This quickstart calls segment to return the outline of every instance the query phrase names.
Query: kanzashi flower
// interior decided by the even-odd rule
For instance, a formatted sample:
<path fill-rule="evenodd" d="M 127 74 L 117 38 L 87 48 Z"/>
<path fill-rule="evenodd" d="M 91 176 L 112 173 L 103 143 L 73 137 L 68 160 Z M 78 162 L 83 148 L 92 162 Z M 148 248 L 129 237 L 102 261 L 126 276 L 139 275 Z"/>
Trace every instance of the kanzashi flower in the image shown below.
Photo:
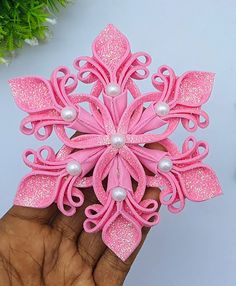
<path fill-rule="evenodd" d="M 198 127 L 205 128 L 208 124 L 208 116 L 200 107 L 208 100 L 212 89 L 214 74 L 205 72 L 187 72 L 178 78 L 172 69 L 162 65 L 152 77 L 153 91 L 143 94 L 134 81 L 149 77 L 148 65 L 152 62 L 150 56 L 144 52 L 132 53 L 127 38 L 110 24 L 93 42 L 93 57 L 81 57 L 75 60 L 74 65 L 78 74 L 72 74 L 67 67 L 59 67 L 53 73 L 49 81 L 40 77 L 26 77 L 9 80 L 17 106 L 30 114 L 22 121 L 21 131 L 26 134 L 34 134 L 38 140 L 45 140 L 54 132 L 65 145 L 57 155 L 50 146 L 44 146 L 37 151 L 27 149 L 24 155 L 24 161 L 32 169 L 31 173 L 22 180 L 15 199 L 15 204 L 40 208 L 46 207 L 56 202 L 60 211 L 66 215 L 73 215 L 84 200 L 82 188 L 92 187 L 100 204 L 88 206 L 85 213 L 87 217 L 84 224 L 84 230 L 91 233 L 101 231 L 104 243 L 122 259 L 126 260 L 140 243 L 142 226 L 150 227 L 159 222 L 158 205 L 157 201 L 144 199 L 146 187 L 151 186 L 161 189 L 160 201 L 172 212 L 178 212 L 183 209 L 186 198 L 195 201 L 202 201 L 221 194 L 219 183 L 213 171 L 202 162 L 208 151 L 207 144 L 190 137 L 184 142 L 182 153 L 168 138 L 181 122 L 186 131 L 194 132 Z M 147 149 L 145 144 L 159 141 L 166 151 Z M 78 92 L 81 82 L 93 85 L 89 93 Z M 80 136 L 68 137 L 67 128 L 78 132 Z M 153 175 L 146 175 L 145 169 L 150 170 Z M 134 189 L 133 180 L 138 184 Z"/>

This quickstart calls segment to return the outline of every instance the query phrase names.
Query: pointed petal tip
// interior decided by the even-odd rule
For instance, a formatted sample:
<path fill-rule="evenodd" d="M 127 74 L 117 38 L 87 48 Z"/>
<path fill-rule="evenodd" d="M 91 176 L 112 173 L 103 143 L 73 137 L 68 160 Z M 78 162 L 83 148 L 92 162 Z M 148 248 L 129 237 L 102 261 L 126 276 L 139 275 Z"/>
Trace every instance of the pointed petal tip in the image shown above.
<path fill-rule="evenodd" d="M 8 82 L 9 85 L 11 86 L 15 79 L 9 79 Z"/>
<path fill-rule="evenodd" d="M 46 110 L 53 109 L 54 104 L 52 100 L 52 91 L 51 87 L 48 82 L 44 79 L 40 77 L 34 76 L 28 77 L 21 77 L 10 79 L 8 82 L 10 86 L 13 96 L 18 107 L 24 111 L 29 113 L 33 112 L 37 112 Z"/>
<path fill-rule="evenodd" d="M 219 182 L 218 183 L 219 188 L 218 186 L 218 192 L 216 192 L 213 198 L 216 197 L 223 196 L 224 194 L 222 190 Z"/>
<path fill-rule="evenodd" d="M 205 201 L 223 194 L 221 188 L 220 183 L 215 173 L 209 166 L 205 165 L 199 165 L 201 166 L 196 166 L 195 168 L 182 172 L 182 178 L 185 185 L 184 192 L 185 192 L 185 196 L 190 200 L 195 201 Z"/>
<path fill-rule="evenodd" d="M 95 38 L 92 47 L 94 56 L 99 62 L 101 64 L 111 73 L 117 71 L 118 69 L 130 53 L 130 48 L 128 40 L 123 33 L 121 33 L 114 25 L 110 24 Z"/>
<path fill-rule="evenodd" d="M 14 95 L 14 86 L 19 82 L 19 78 L 12 78 L 8 80 L 8 83 L 12 91 L 13 97 Z"/>
<path fill-rule="evenodd" d="M 213 83 L 215 79 L 216 75 L 216 73 L 214 72 L 205 72 L 207 76 L 208 74 L 209 78 L 212 82 Z"/>
<path fill-rule="evenodd" d="M 115 24 L 110 23 L 99 33 L 102 34 L 105 32 L 115 32 L 121 34 L 123 33 L 116 27 L 118 26 L 113 25 Z"/>
<path fill-rule="evenodd" d="M 178 103 L 185 106 L 194 107 L 199 107 L 207 102 L 212 92 L 212 90 L 214 82 L 215 74 L 211 72 L 193 71 L 188 71 L 178 78 L 178 81 L 176 89 L 176 93 L 178 93 Z"/>
<path fill-rule="evenodd" d="M 115 252 L 112 250 L 116 255 L 118 258 L 124 262 L 129 258 L 132 253 L 132 252 L 127 253 L 129 252 L 123 253 Z"/>
<path fill-rule="evenodd" d="M 106 26 L 105 31 L 106 29 L 111 30 L 118 30 L 115 25 L 114 25 L 111 23 L 110 23 Z"/>
<path fill-rule="evenodd" d="M 14 204 L 20 206 L 38 208 L 45 208 L 51 205 L 54 201 L 56 197 L 56 189 L 57 177 L 53 176 L 45 175 L 41 173 L 34 172 L 25 176 L 22 180 L 19 186 L 14 200 Z"/>
<path fill-rule="evenodd" d="M 124 36 L 122 37 L 125 37 L 121 31 L 114 25 L 110 23 L 111 24 L 109 24 L 102 30 L 100 32 L 96 38 L 95 39 L 94 43 L 96 43 L 96 40 L 101 37 L 106 37 L 104 36 L 108 34 L 109 35 L 119 34 Z"/>
<path fill-rule="evenodd" d="M 134 218 L 130 217 L 124 213 L 122 214 L 115 214 L 107 223 L 104 227 L 102 234 L 102 238 L 105 244 L 123 261 L 127 260 L 127 259 L 134 251 L 140 243 L 142 237 L 141 230 L 141 226 L 136 223 Z"/>

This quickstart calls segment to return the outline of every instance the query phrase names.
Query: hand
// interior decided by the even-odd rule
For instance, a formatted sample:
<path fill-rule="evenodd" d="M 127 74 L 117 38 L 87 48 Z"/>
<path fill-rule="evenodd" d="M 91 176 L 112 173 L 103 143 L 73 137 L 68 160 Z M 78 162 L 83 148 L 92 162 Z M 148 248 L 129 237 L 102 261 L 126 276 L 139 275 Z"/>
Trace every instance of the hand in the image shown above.
<path fill-rule="evenodd" d="M 83 223 L 85 219 L 84 211 L 87 206 L 91 204 L 97 203 L 96 198 L 92 191 L 88 189 L 84 191 L 85 199 L 85 203 L 73 217 L 66 217 L 57 210 L 56 205 L 53 205 L 46 209 L 36 209 L 13 206 L 8 212 L 0 221 L 0 285 L 5 286 L 11 285 L 15 286 L 19 285 L 36 286 L 42 285 L 57 286 L 65 285 L 66 286 L 117 286 L 122 285 L 148 233 L 149 229 L 143 228 L 142 242 L 138 248 L 127 261 L 123 262 L 110 250 L 103 243 L 101 237 L 101 233 L 91 234 L 85 233 L 83 229 Z M 158 200 L 160 190 L 152 188 L 148 188 L 146 192 L 145 198 L 150 198 Z M 149 148 L 160 148 L 159 144 L 151 144 Z"/>

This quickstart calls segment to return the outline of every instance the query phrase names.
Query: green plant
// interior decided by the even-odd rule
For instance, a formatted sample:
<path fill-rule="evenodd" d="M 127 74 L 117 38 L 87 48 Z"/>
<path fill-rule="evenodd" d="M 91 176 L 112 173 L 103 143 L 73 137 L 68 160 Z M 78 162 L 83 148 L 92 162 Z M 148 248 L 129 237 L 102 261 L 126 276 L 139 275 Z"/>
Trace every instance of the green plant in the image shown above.
<path fill-rule="evenodd" d="M 48 24 L 53 23 L 52 13 L 58 12 L 60 7 L 64 7 L 71 1 L 67 0 L 0 0 L 0 63 L 7 63 L 7 59 L 12 57 L 15 51 L 16 50 L 23 47 L 25 43 L 36 44 L 38 40 L 45 40 L 48 36 L 49 29 Z"/>

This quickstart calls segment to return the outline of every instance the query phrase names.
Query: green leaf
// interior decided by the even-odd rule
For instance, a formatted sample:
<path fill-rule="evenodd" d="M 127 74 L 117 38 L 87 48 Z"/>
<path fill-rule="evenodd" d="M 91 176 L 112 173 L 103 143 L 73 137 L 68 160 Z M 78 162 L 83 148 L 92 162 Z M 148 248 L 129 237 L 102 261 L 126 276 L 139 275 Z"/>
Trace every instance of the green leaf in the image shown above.
<path fill-rule="evenodd" d="M 35 37 L 43 41 L 46 37 L 46 33 L 49 29 L 48 24 L 47 26 L 46 18 L 50 18 L 51 14 L 50 10 L 53 12 L 59 12 L 60 7 L 64 7 L 70 2 L 66 0 L 4 0 L 0 0 L 0 58 L 3 58 L 11 56 L 11 52 L 19 48 L 22 48 L 25 44 L 25 39 L 30 39 Z M 4 62 L 4 60 L 0 60 L 0 64 Z"/>

